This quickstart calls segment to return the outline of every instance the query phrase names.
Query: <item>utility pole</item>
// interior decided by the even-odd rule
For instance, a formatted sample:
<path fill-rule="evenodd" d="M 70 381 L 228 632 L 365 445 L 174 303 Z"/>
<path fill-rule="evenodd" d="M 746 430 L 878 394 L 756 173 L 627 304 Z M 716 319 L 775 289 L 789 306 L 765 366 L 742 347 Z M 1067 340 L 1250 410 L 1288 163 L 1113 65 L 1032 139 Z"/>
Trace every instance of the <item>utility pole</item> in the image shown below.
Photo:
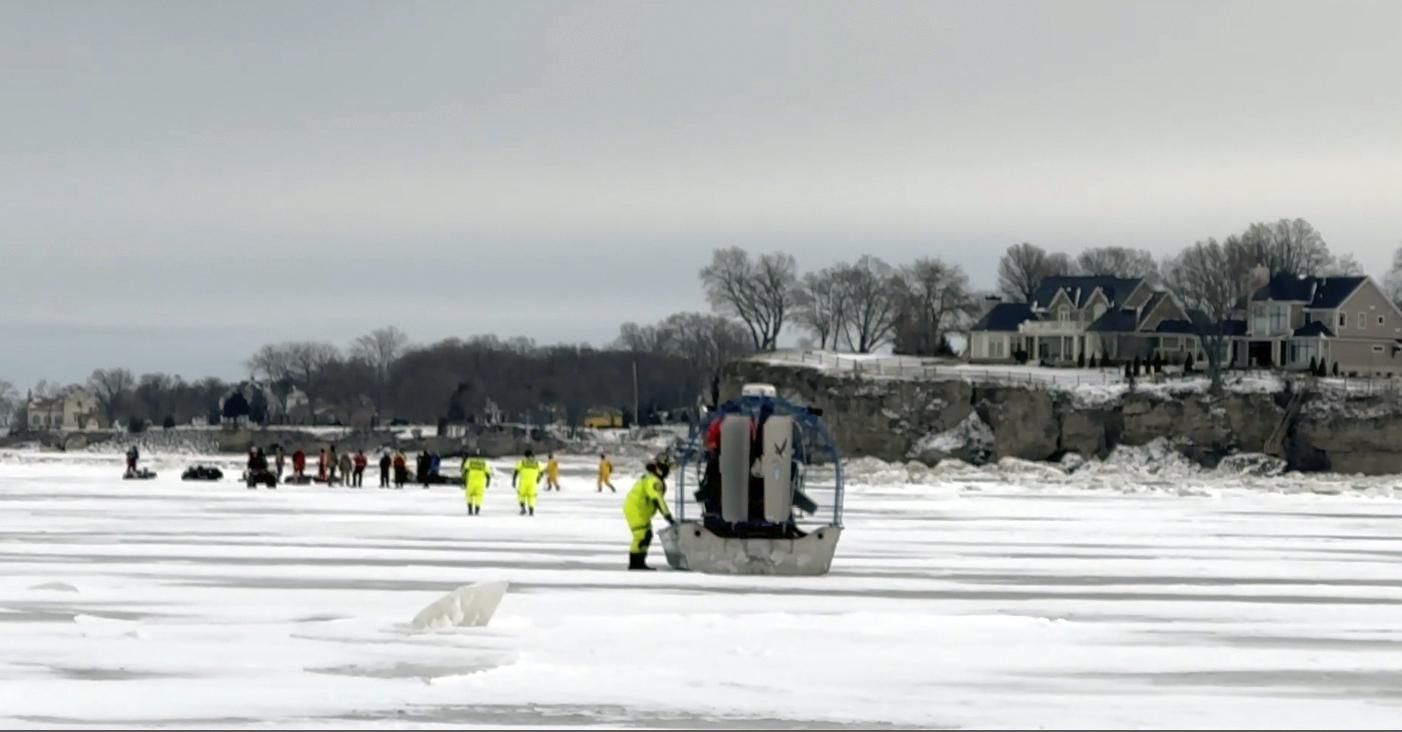
<path fill-rule="evenodd" d="M 636 359 L 632 361 L 633 383 L 634 409 L 634 428 L 640 427 L 638 379 L 638 375 Z"/>

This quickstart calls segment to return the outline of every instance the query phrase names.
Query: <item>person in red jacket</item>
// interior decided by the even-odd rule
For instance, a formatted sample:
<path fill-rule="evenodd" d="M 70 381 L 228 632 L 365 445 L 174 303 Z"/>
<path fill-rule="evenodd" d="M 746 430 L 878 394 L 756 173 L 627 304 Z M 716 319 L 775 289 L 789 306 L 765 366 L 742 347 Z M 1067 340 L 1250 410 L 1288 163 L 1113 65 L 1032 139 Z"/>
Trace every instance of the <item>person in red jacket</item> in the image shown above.
<path fill-rule="evenodd" d="M 294 476 L 299 479 L 303 478 L 306 466 L 306 456 L 303 450 L 299 448 L 294 453 L 292 457 L 292 461 Z"/>
<path fill-rule="evenodd" d="M 358 450 L 354 456 L 352 485 L 355 487 L 362 487 L 363 483 L 363 475 L 368 464 L 368 460 L 362 449 Z"/>

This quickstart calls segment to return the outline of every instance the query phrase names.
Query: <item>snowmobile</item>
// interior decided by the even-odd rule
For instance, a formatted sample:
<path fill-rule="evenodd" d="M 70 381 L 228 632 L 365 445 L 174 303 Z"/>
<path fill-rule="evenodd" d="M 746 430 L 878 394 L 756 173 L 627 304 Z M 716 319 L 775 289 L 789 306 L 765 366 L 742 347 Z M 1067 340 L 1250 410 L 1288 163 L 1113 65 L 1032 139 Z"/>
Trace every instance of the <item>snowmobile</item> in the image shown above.
<path fill-rule="evenodd" d="M 701 424 L 680 454 L 674 524 L 658 533 L 669 564 L 674 569 L 708 573 L 794 576 L 827 574 L 842 530 L 843 477 L 840 456 L 819 417 L 822 412 L 781 399 L 771 384 L 746 384 L 739 399 L 720 405 Z M 689 497 L 686 485 L 689 467 L 694 465 L 699 489 Z M 826 510 L 815 497 L 828 502 Z"/>
<path fill-rule="evenodd" d="M 223 474 L 221 470 L 216 467 L 200 465 L 196 465 L 188 468 L 184 471 L 181 477 L 182 481 L 217 481 L 222 480 Z"/>
<path fill-rule="evenodd" d="M 156 473 L 145 468 L 142 468 L 134 471 L 128 469 L 123 475 L 123 480 L 146 480 L 156 478 Z"/>

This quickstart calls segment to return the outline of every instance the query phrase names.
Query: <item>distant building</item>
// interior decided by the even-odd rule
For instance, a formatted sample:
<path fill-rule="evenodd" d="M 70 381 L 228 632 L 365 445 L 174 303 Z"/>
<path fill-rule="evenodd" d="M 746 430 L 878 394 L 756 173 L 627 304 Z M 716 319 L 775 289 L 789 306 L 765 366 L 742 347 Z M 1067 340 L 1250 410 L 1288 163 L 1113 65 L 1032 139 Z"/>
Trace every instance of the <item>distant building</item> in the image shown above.
<path fill-rule="evenodd" d="M 31 398 L 27 403 L 28 421 L 28 429 L 35 431 L 77 431 L 104 428 L 98 401 L 90 391 L 80 388 L 70 390 L 63 394 L 52 398 Z"/>

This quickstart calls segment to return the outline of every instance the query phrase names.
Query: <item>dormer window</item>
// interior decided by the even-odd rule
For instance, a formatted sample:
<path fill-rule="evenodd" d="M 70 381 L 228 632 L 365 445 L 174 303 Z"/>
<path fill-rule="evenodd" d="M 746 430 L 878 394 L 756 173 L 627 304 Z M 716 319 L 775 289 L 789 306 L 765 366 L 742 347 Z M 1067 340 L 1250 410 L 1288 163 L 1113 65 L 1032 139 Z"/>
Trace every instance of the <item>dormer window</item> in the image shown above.
<path fill-rule="evenodd" d="M 1057 320 L 1060 322 L 1069 322 L 1070 318 L 1070 313 L 1069 308 L 1063 307 L 1058 309 L 1057 314 Z"/>

